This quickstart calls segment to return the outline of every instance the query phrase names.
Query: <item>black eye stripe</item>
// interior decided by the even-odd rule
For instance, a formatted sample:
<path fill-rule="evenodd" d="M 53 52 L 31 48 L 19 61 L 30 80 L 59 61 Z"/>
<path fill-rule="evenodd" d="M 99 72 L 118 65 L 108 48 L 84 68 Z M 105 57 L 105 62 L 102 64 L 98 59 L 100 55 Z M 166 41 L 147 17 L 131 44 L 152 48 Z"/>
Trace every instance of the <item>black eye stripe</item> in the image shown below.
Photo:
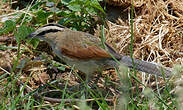
<path fill-rule="evenodd" d="M 43 36 L 48 33 L 61 31 L 57 29 L 50 29 L 48 30 L 43 31 L 40 33 L 36 35 L 39 36 Z"/>

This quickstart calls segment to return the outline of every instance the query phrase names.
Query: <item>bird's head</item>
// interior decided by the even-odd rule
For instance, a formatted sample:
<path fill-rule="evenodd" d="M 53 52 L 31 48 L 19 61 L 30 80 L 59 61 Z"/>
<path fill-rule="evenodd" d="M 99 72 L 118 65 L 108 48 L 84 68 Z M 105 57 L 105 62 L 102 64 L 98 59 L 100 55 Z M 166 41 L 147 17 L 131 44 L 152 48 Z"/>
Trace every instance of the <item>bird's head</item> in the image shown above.
<path fill-rule="evenodd" d="M 48 40 L 54 39 L 54 33 L 64 30 L 66 28 L 64 26 L 57 24 L 49 24 L 45 25 L 39 28 L 34 32 L 33 32 L 26 37 L 31 38 L 35 38 L 48 42 Z"/>

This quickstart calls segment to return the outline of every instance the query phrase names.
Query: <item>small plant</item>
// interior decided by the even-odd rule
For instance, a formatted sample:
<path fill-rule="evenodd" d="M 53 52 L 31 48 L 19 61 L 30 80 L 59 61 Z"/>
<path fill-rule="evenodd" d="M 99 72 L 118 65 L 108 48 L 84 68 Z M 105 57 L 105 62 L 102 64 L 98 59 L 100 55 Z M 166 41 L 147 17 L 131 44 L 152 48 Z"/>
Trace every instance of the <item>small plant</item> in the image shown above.
<path fill-rule="evenodd" d="M 100 5 L 97 0 L 66 0 L 62 0 L 62 2 L 68 9 L 66 11 L 62 11 L 57 14 L 61 16 L 66 16 L 60 20 L 59 23 L 62 24 L 68 25 L 72 27 L 74 29 L 78 30 L 83 31 L 87 30 L 88 31 L 92 28 L 93 28 L 97 21 L 94 21 L 94 16 L 97 16 L 104 20 L 105 16 L 105 13 L 103 9 Z"/>

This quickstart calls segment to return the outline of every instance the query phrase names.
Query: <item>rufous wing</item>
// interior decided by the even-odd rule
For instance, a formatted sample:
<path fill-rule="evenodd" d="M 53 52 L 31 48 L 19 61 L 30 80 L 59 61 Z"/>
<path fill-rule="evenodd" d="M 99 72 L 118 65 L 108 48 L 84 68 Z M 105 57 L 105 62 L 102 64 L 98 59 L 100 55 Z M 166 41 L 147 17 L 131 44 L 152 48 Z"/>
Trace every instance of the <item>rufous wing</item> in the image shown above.
<path fill-rule="evenodd" d="M 62 54 L 69 57 L 83 60 L 92 59 L 100 59 L 107 58 L 111 58 L 110 54 L 105 50 L 102 48 L 95 46 L 89 46 L 85 47 L 79 46 L 70 48 L 67 46 L 62 46 L 61 49 Z"/>

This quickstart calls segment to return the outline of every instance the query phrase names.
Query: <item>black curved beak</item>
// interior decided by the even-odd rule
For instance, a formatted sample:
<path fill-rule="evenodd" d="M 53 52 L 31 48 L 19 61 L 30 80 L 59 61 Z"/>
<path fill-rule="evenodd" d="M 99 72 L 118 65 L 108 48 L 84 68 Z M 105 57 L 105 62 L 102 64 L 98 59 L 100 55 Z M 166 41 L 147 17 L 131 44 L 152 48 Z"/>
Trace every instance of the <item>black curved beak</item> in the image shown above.
<path fill-rule="evenodd" d="M 32 38 L 36 37 L 36 36 L 35 32 L 33 32 L 26 37 L 28 38 Z"/>

